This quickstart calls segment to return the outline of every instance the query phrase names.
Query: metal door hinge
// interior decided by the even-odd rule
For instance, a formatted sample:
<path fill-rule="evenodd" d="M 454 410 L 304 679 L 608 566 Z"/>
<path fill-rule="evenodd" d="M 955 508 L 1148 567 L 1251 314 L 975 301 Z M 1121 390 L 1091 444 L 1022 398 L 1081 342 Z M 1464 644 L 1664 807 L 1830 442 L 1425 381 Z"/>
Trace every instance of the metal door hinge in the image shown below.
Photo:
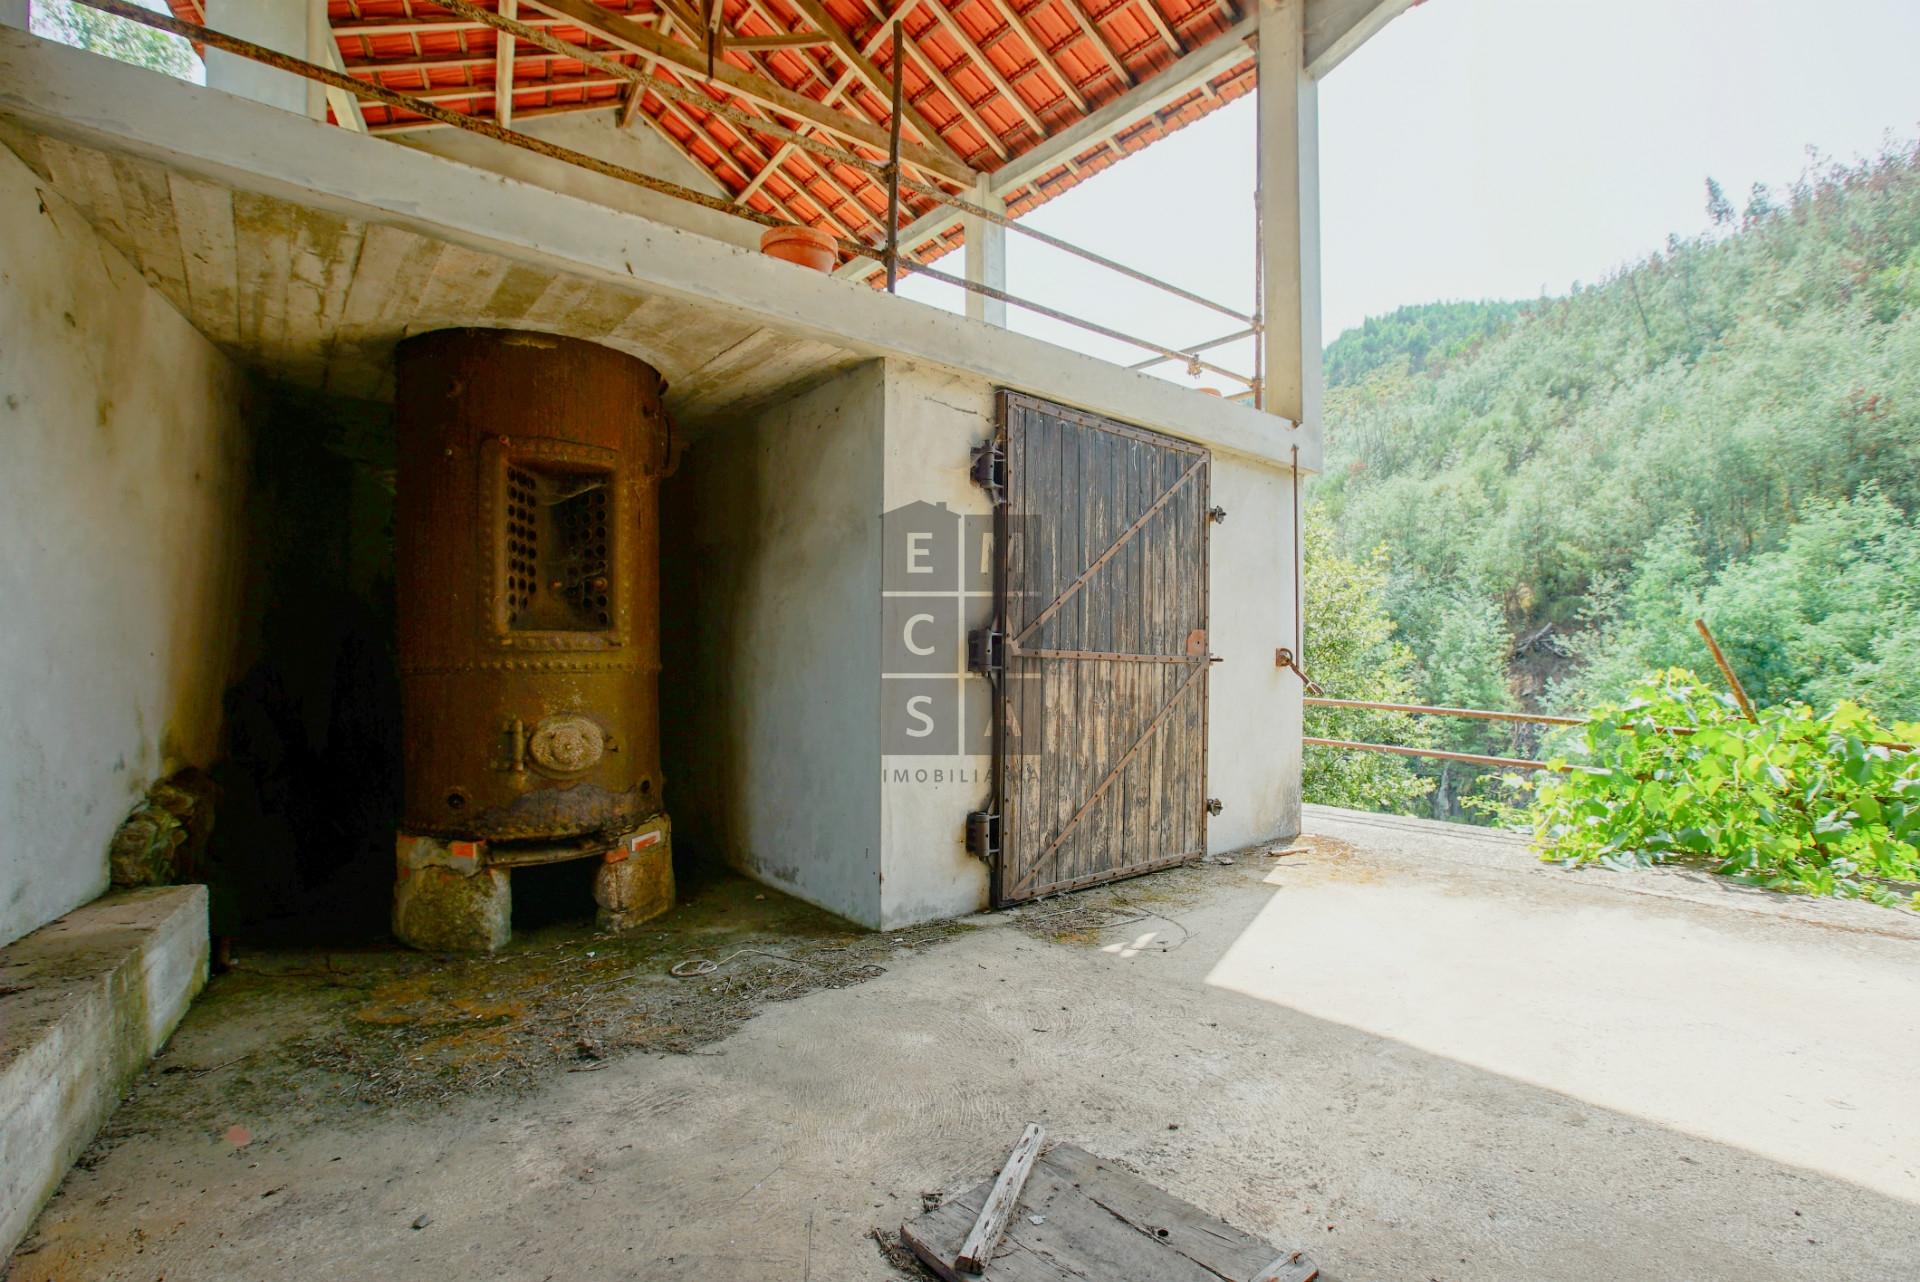
<path fill-rule="evenodd" d="M 1205 809 L 1210 816 L 1218 816 L 1224 811 L 1224 804 L 1219 798 L 1208 798 L 1205 804 Z"/>
<path fill-rule="evenodd" d="M 966 824 L 966 846 L 968 853 L 990 864 L 994 863 L 998 856 L 1000 848 L 1000 815 L 990 811 L 976 811 L 968 814 Z"/>
<path fill-rule="evenodd" d="M 968 635 L 968 668 L 971 672 L 987 674 L 997 673 L 1003 670 L 1005 653 L 1005 634 L 999 627 L 971 630 Z"/>
<path fill-rule="evenodd" d="M 1227 517 L 1227 510 L 1220 506 L 1213 506 L 1207 510 L 1206 515 L 1209 522 L 1216 524 L 1223 524 Z"/>
<path fill-rule="evenodd" d="M 975 484 L 985 490 L 996 507 L 1007 505 L 1007 459 L 1004 444 L 996 437 L 977 447 L 974 452 L 970 475 Z"/>

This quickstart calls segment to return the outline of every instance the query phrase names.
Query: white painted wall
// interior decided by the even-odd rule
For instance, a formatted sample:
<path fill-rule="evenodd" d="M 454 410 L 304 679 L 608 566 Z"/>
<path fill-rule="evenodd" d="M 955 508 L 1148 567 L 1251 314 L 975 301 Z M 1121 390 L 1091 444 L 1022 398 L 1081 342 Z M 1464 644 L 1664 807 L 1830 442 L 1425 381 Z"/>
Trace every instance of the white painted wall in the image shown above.
<path fill-rule="evenodd" d="M 732 867 L 865 926 L 882 925 L 878 747 L 882 365 L 871 361 L 786 403 L 700 436 L 670 484 L 664 528 L 663 750 L 667 763 L 666 799 L 681 846 L 696 856 L 715 849 Z"/>
<path fill-rule="evenodd" d="M 974 912 L 987 905 L 987 868 L 964 849 L 965 815 L 987 803 L 990 795 L 991 738 L 973 752 L 931 755 L 882 753 L 881 815 L 883 881 L 881 923 L 887 929 Z M 964 530 L 963 516 L 991 517 L 987 495 L 968 478 L 972 450 L 991 435 L 994 425 L 994 392 L 988 383 L 909 361 L 886 360 L 885 512 L 924 502 L 946 508 Z M 885 698 L 886 688 L 928 690 L 932 681 L 951 682 L 956 710 L 964 700 L 987 700 L 985 678 L 964 675 L 966 631 L 992 622 L 991 593 L 962 593 L 963 579 L 888 593 L 897 608 L 882 611 L 883 655 L 889 631 L 898 631 L 924 604 L 942 620 L 951 617 L 957 625 L 949 638 L 956 660 L 950 677 L 883 674 L 882 716 L 899 715 L 903 705 Z M 928 727 L 910 715 L 902 725 L 948 733 L 947 725 Z M 924 626 L 915 630 L 915 642 L 930 649 Z"/>
<path fill-rule="evenodd" d="M 1208 847 L 1218 853 L 1300 832 L 1302 683 L 1291 671 L 1274 666 L 1274 650 L 1294 646 L 1295 539 L 1290 470 L 1241 455 L 1215 453 L 1211 470 L 1212 503 L 1227 510 L 1226 520 L 1212 527 L 1210 551 L 1210 649 L 1223 659 L 1209 674 L 1208 795 L 1223 801 L 1223 813 L 1208 820 Z"/>
<path fill-rule="evenodd" d="M 565 161 L 514 148 L 458 129 L 439 128 L 390 136 L 420 150 L 734 244 L 756 250 L 763 226 L 588 170 Z M 530 118 L 513 126 L 520 132 L 711 195 L 726 195 L 710 174 L 692 164 L 641 119 L 625 130 L 618 128 L 618 107 L 610 106 L 606 110 Z"/>
<path fill-rule="evenodd" d="M 153 780 L 182 764 L 210 765 L 218 745 L 221 704 L 235 642 L 242 498 L 248 459 L 241 374 L 10 152 L 0 149 L 0 603 L 0 720 L 8 739 L 0 755 L 0 944 L 13 939 L 102 892 L 108 883 L 106 846 L 117 826 Z"/>

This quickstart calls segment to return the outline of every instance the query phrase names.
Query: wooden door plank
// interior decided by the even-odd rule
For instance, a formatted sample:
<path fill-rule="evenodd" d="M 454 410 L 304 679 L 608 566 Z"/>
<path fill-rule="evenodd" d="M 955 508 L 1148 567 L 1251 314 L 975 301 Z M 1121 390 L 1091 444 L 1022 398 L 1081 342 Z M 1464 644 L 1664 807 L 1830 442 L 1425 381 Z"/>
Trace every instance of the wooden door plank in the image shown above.
<path fill-rule="evenodd" d="M 1164 512 L 1149 523 L 1144 535 L 1127 553 L 1127 588 L 1130 599 L 1122 638 L 1129 649 L 1149 649 L 1151 644 L 1147 618 L 1152 607 L 1148 578 L 1148 561 L 1161 540 L 1155 528 L 1166 519 Z M 1122 793 L 1115 806 L 1124 816 L 1121 838 L 1116 847 L 1116 862 L 1123 865 L 1134 860 L 1134 830 L 1144 809 L 1147 778 L 1153 762 L 1151 743 L 1127 768 L 1120 785 Z M 1151 461 L 1160 451 L 1145 442 L 1127 440 L 1127 485 L 1134 505 L 1143 505 L 1152 499 Z M 1124 689 L 1130 724 L 1136 724 L 1152 698 L 1145 671 L 1127 673 Z"/>
<path fill-rule="evenodd" d="M 1011 393 L 1004 399 L 1012 521 L 1026 523 L 1017 560 L 1009 560 L 1004 619 L 1008 633 L 1006 717 L 1014 718 L 1038 752 L 1007 765 L 1002 796 L 1002 856 L 996 868 L 995 897 L 1000 904 L 1112 879 L 1198 852 L 1201 836 L 1198 808 L 1204 802 L 1204 672 L 1184 655 L 1187 635 L 1205 615 L 1203 491 L 1190 492 L 1208 470 L 1209 454 L 1195 446 Z"/>
<path fill-rule="evenodd" d="M 1059 595 L 1031 621 L 1015 640 L 1021 642 L 1028 640 L 1056 612 L 1064 607 L 1124 545 L 1157 512 L 1175 499 L 1187 480 L 1197 473 L 1204 463 L 1203 458 L 1195 461 L 1186 474 L 1145 513 L 1081 571 L 1076 578 L 1060 589 Z"/>
<path fill-rule="evenodd" d="M 1086 786 L 1088 729 L 1091 718 L 1083 695 L 1080 665 L 1049 664 L 1049 668 L 1061 687 L 1065 735 L 1054 834 L 1069 837 L 1059 856 L 1070 860 L 1074 855 L 1069 827 L 1078 801 Z M 1086 565 L 1089 523 L 1094 497 L 1086 493 L 1083 464 L 1088 442 L 1086 429 L 1064 424 L 1061 436 L 1061 474 L 1063 541 L 1060 568 L 1062 576 L 1079 574 Z M 1053 618 L 1053 632 L 1059 644 L 1078 649 L 1084 634 L 1084 600 L 1073 609 L 1063 610 Z"/>
<path fill-rule="evenodd" d="M 1098 665 L 1106 714 L 1105 729 L 1097 744 L 1095 779 L 1102 777 L 1126 751 L 1139 720 L 1131 695 L 1141 665 L 1110 661 Z M 1135 645 L 1127 622 L 1139 609 L 1128 566 L 1138 541 L 1136 537 L 1110 565 L 1104 591 L 1096 582 L 1092 590 L 1105 598 L 1095 613 L 1095 638 L 1100 645 L 1118 651 L 1132 651 Z M 1109 495 L 1108 522 L 1093 546 L 1104 546 L 1135 521 L 1142 507 L 1128 480 L 1130 439 L 1101 431 L 1106 447 L 1103 483 Z M 1124 792 L 1116 788 L 1098 804 L 1095 812 L 1099 823 L 1087 836 L 1096 853 L 1082 868 L 1081 875 L 1104 872 L 1126 866 Z"/>
<path fill-rule="evenodd" d="M 1200 678 L 1204 677 L 1206 665 L 1200 664 L 1189 669 L 1173 697 L 1162 707 L 1122 759 L 1106 776 L 1074 813 L 1046 849 L 1042 851 L 1017 890 L 1025 890 L 1040 868 L 1049 864 L 1052 857 L 1075 827 L 1108 790 L 1121 770 L 1152 737 L 1153 733 L 1181 706 Z"/>

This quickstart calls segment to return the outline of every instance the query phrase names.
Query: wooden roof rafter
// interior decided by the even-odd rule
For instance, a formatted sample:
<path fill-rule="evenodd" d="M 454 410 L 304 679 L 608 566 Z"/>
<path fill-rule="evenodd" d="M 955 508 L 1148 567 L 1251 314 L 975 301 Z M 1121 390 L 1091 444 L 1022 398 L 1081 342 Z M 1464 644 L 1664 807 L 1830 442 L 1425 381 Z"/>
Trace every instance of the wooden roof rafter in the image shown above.
<path fill-rule="evenodd" d="M 449 0 L 326 0 L 344 72 L 504 125 L 564 112 L 605 109 L 627 124 L 640 113 L 739 207 L 816 224 L 863 244 L 885 229 L 885 185 L 870 166 L 884 163 L 891 90 L 892 23 L 902 22 L 906 102 L 902 120 L 908 174 L 963 192 L 985 175 L 988 191 L 1021 213 L 1250 89 L 1252 72 L 1220 68 L 1176 103 L 1155 98 L 1168 73 L 1221 44 L 1226 33 L 1248 27 L 1253 7 L 1242 0 Z M 1305 0 L 1308 75 L 1322 75 L 1414 0 Z M 900 221 L 929 256 L 952 247 L 958 219 L 922 194 L 905 193 Z M 380 133 L 444 127 L 395 105 L 367 102 L 365 120 Z M 583 57 L 585 50 L 672 88 L 669 98 Z M 203 0 L 169 0 L 178 17 L 202 19 Z M 859 156 L 862 166 L 817 153 L 816 142 Z M 524 30 L 503 31 L 494 16 L 516 11 Z M 557 37 L 563 47 L 548 47 L 533 35 Z"/>

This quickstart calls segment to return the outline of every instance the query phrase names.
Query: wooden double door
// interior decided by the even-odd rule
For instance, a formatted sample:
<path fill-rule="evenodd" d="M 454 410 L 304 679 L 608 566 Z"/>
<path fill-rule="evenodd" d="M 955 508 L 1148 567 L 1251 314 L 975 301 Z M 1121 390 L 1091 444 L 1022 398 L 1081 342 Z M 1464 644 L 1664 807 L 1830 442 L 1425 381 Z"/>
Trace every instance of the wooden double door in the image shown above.
<path fill-rule="evenodd" d="M 1208 639 L 1209 452 L 1199 446 L 1019 394 L 1001 392 L 999 410 L 996 681 L 999 727 L 995 758 L 998 837 L 992 888 L 995 903 L 1007 904 L 1165 867 L 1202 855 L 1206 848 L 1206 758 Z"/>

